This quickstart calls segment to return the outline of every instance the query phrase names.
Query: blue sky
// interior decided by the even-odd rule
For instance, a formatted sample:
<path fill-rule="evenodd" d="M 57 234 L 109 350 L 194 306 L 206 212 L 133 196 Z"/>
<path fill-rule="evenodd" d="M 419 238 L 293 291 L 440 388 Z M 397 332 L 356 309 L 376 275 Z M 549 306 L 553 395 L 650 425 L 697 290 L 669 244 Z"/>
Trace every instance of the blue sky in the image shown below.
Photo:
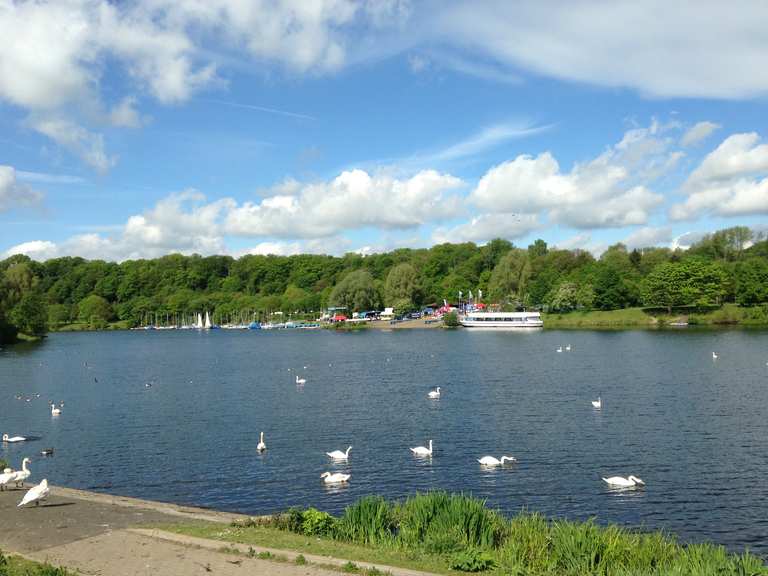
<path fill-rule="evenodd" d="M 738 224 L 768 230 L 768 147 L 765 143 L 768 41 L 759 24 L 766 21 L 768 7 L 741 1 L 723 5 L 682 2 L 584 2 L 576 12 L 568 2 L 341 0 L 133 0 L 117 3 L 104 0 L 0 1 L 0 256 L 21 252 L 39 259 L 67 255 L 120 260 L 175 252 L 213 254 L 375 251 L 505 237 L 522 246 L 539 237 L 559 246 L 600 251 L 610 244 L 684 246 L 705 232 Z"/>

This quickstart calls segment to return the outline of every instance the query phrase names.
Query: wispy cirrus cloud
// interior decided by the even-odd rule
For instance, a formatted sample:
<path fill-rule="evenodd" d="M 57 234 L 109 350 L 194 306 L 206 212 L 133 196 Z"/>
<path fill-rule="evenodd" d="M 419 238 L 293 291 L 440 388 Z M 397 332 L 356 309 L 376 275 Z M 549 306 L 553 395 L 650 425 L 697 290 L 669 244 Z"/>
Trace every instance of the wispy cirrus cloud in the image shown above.
<path fill-rule="evenodd" d="M 283 116 L 305 120 L 316 120 L 318 119 L 314 116 L 307 114 L 289 111 L 275 108 L 252 104 L 241 103 L 221 100 L 203 99 L 198 99 L 198 101 L 230 107 L 243 109 Z"/>

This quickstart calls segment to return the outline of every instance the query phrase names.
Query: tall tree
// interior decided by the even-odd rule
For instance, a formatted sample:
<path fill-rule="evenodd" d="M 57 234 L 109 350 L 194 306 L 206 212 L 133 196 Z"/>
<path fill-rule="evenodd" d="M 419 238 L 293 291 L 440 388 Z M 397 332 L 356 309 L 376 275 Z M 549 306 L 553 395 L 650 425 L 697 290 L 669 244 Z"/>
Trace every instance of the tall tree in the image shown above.
<path fill-rule="evenodd" d="M 414 267 L 408 263 L 403 263 L 397 265 L 392 268 L 387 276 L 384 288 L 385 303 L 389 306 L 395 306 L 395 302 L 399 302 L 400 307 L 410 307 L 416 305 L 421 304 L 421 285 L 418 273 Z M 405 304 L 401 301 L 406 301 L 410 304 Z"/>

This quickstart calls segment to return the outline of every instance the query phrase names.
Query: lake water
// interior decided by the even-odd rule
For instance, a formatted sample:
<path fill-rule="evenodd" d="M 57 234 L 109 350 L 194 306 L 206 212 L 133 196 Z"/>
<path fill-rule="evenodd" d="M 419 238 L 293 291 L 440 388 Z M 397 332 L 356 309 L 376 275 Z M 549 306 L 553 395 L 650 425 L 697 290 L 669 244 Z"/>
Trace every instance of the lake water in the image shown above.
<path fill-rule="evenodd" d="M 0 445 L 0 455 L 17 467 L 23 456 L 32 455 L 33 480 L 105 492 L 255 514 L 279 511 L 293 505 L 311 505 L 336 513 L 366 493 L 396 498 L 430 489 L 471 492 L 510 514 L 525 508 L 550 515 L 671 531 L 688 541 L 709 540 L 768 556 L 768 331 L 682 331 L 542 331 L 523 333 L 452 331 L 276 332 L 190 331 L 53 334 L 41 345 L 7 347 L 0 352 L 0 433 L 41 436 L 41 441 Z M 607 489 L 600 476 L 636 474 L 648 483 L 644 490 L 618 492 Z M 475 459 L 485 455 L 514 455 L 519 463 L 497 470 L 482 470 Z M 351 472 L 350 485 L 329 490 L 319 477 L 326 470 Z M 353 446 L 348 464 L 331 464 L 324 452 Z M 416 459 L 407 448 L 426 444 L 434 439 L 434 457 Z M 61 417 L 51 417 L 47 401 L 66 401 Z M 269 449 L 261 456 L 255 450 L 262 429 Z M 442 386 L 441 400 L 427 400 L 429 389 Z M 590 401 L 601 395 L 604 409 L 595 411 Z M 45 447 L 55 447 L 53 458 L 38 456 Z M 570 343 L 573 350 L 557 354 L 556 347 Z M 302 388 L 294 384 L 297 373 L 308 381 Z"/>

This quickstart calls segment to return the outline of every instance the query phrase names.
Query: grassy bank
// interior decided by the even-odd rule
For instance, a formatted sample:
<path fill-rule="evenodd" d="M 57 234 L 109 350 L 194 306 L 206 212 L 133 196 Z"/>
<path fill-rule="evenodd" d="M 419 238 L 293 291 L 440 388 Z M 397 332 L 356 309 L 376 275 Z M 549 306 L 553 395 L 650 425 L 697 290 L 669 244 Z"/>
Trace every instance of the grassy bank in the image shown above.
<path fill-rule="evenodd" d="M 335 517 L 314 509 L 292 510 L 284 514 L 225 527 L 209 524 L 181 525 L 165 527 L 174 532 L 224 541 L 282 549 L 447 574 L 475 572 L 537 576 L 574 575 L 660 576 L 665 575 L 768 575 L 768 567 L 757 557 L 746 552 L 739 555 L 727 553 L 723 547 L 706 544 L 680 545 L 673 537 L 659 532 L 643 533 L 612 526 L 601 527 L 594 523 L 547 519 L 536 513 L 522 513 L 509 519 L 486 507 L 484 501 L 467 496 L 434 492 L 413 496 L 403 502 L 393 503 L 378 497 L 365 497 L 346 509 L 342 516 Z"/>
<path fill-rule="evenodd" d="M 664 327 L 673 322 L 686 321 L 692 326 L 768 326 L 768 306 L 743 307 L 733 304 L 726 304 L 720 308 L 707 312 L 674 311 L 670 314 L 639 308 L 631 308 L 608 311 L 577 311 L 559 314 L 555 313 L 543 314 L 545 328 L 645 328 Z"/>
<path fill-rule="evenodd" d="M 75 573 L 66 570 L 62 568 L 55 567 L 48 564 L 42 564 L 30 561 L 17 556 L 5 556 L 0 550 L 0 576 L 75 576 Z"/>

